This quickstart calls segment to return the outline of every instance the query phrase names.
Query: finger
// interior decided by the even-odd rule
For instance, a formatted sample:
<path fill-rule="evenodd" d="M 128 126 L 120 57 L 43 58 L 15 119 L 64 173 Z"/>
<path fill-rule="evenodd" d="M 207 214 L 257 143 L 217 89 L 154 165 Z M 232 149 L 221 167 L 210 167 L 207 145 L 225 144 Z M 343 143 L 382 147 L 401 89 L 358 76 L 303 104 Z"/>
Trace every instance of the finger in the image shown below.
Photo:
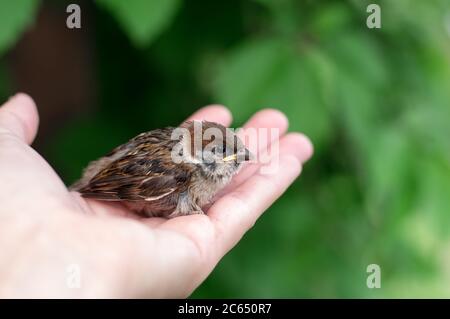
<path fill-rule="evenodd" d="M 36 135 L 39 121 L 38 114 L 34 101 L 26 94 L 22 93 L 18 93 L 7 101 L 4 105 L 0 107 L 0 132 L 12 134 L 28 144 L 32 143 Z"/>
<path fill-rule="evenodd" d="M 260 129 L 274 130 L 278 131 L 278 135 L 268 135 L 266 139 L 261 139 L 262 143 L 258 143 L 246 144 L 249 150 L 255 153 L 262 149 L 266 148 L 272 141 L 281 137 L 287 130 L 289 124 L 286 116 L 281 112 L 275 109 L 263 109 L 252 116 L 249 120 L 244 126 L 242 131 L 238 132 L 238 134 L 244 141 L 246 143 L 245 138 L 246 132 L 247 132 L 253 129 L 259 130 L 261 131 L 257 133 L 268 133 L 263 131 Z"/>
<path fill-rule="evenodd" d="M 244 234 L 247 230 L 251 228 L 258 218 L 287 188 L 297 177 L 301 173 L 302 164 L 311 157 L 313 151 L 311 143 L 303 134 L 291 133 L 282 138 L 279 147 L 279 152 L 272 160 L 272 162 L 278 161 L 276 167 L 268 170 L 264 173 L 263 169 L 269 167 L 265 166 L 260 167 L 257 173 L 251 177 L 240 186 L 217 201 L 211 208 L 208 214 L 216 229 L 217 246 L 222 255 L 232 248 Z"/>
<path fill-rule="evenodd" d="M 197 111 L 186 120 L 204 120 L 219 123 L 225 126 L 229 126 L 232 121 L 232 116 L 230 111 L 225 107 L 221 105 L 211 105 L 204 107 Z"/>

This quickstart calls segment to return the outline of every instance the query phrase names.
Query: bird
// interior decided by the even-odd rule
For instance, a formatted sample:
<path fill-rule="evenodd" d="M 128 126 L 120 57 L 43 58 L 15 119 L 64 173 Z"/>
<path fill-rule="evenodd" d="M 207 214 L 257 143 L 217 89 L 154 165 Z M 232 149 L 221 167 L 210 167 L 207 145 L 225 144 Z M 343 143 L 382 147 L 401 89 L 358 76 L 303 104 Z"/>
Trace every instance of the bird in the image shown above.
<path fill-rule="evenodd" d="M 167 127 L 142 133 L 114 149 L 103 157 L 89 163 L 83 171 L 81 178 L 71 186 L 70 190 L 79 192 L 82 197 L 101 201 L 120 202 L 133 212 L 144 217 L 161 217 L 170 218 L 195 214 L 205 214 L 202 208 L 211 201 L 216 194 L 231 181 L 232 177 L 238 172 L 244 163 L 253 160 L 254 156 L 244 145 L 242 141 L 234 131 L 214 121 L 187 121 L 176 127 Z"/>

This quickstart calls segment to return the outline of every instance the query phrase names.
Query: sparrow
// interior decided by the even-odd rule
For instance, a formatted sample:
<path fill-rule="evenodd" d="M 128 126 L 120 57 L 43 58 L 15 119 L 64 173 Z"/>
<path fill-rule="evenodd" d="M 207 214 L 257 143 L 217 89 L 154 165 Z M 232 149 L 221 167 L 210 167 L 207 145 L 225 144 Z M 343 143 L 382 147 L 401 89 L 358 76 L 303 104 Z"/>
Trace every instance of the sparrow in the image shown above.
<path fill-rule="evenodd" d="M 191 214 L 204 214 L 202 207 L 210 202 L 217 193 L 230 182 L 232 176 L 238 172 L 244 162 L 251 160 L 253 156 L 234 132 L 220 124 L 206 121 L 188 121 L 177 127 L 168 127 L 141 133 L 127 142 L 115 148 L 108 154 L 90 163 L 84 170 L 81 178 L 69 188 L 74 191 L 78 191 L 83 197 L 102 201 L 121 202 L 132 211 L 142 216 L 171 218 Z"/>

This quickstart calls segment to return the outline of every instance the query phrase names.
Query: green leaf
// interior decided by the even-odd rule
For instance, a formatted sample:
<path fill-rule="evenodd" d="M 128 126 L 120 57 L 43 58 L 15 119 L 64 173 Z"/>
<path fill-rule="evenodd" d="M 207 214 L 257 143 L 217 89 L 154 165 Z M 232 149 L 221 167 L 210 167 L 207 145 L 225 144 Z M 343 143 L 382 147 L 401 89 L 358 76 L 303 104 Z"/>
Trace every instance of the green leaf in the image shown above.
<path fill-rule="evenodd" d="M 152 41 L 169 26 L 177 11 L 180 6 L 180 0 L 166 0 L 162 1 L 154 0 L 130 0 L 126 1 L 120 0 L 96 0 L 99 4 L 111 12 L 112 15 L 118 20 L 122 27 L 127 33 L 136 46 L 143 46 L 148 44 Z"/>
<path fill-rule="evenodd" d="M 348 29 L 351 24 L 351 13 L 348 7 L 345 2 L 339 2 L 337 3 L 330 3 L 329 5 L 322 8 L 317 13 L 311 21 L 311 29 L 313 33 L 316 36 L 323 39 L 334 41 L 336 36 L 341 36 L 344 29 Z"/>
<path fill-rule="evenodd" d="M 373 141 L 368 142 L 367 159 L 360 167 L 366 177 L 364 194 L 366 198 L 366 203 L 370 213 L 374 219 L 380 220 L 384 218 L 384 221 L 392 226 L 398 221 L 401 220 L 401 216 L 408 213 L 416 202 L 417 194 L 418 175 L 416 169 L 417 148 L 410 136 L 406 135 L 402 125 L 398 124 L 391 127 L 385 127 L 373 136 Z"/>
<path fill-rule="evenodd" d="M 351 149 L 360 153 L 359 157 L 367 156 L 373 140 L 378 132 L 379 127 L 388 124 L 393 119 L 382 117 L 390 105 L 387 98 L 380 93 L 385 92 L 391 79 L 388 68 L 375 40 L 356 32 L 346 32 L 337 39 L 331 43 L 326 43 L 324 51 L 330 63 L 328 63 L 333 70 L 329 72 L 333 77 L 330 86 L 330 95 L 335 99 L 331 103 L 334 113 L 341 123 L 343 131 Z"/>
<path fill-rule="evenodd" d="M 360 32 L 345 32 L 335 39 L 325 45 L 325 50 L 333 59 L 339 71 L 338 75 L 342 73 L 352 77 L 362 84 L 373 89 L 378 89 L 386 87 L 389 80 L 389 74 L 380 44 L 372 37 Z"/>
<path fill-rule="evenodd" d="M 317 146 L 322 144 L 330 134 L 330 117 L 325 102 L 323 86 L 320 84 L 322 75 L 317 74 L 324 68 L 314 56 L 315 52 L 301 52 L 292 47 L 285 42 L 274 39 L 269 39 L 245 44 L 230 53 L 223 63 L 215 88 L 215 94 L 218 100 L 232 109 L 239 125 L 252 114 L 262 108 L 267 107 L 277 108 L 286 113 L 291 123 L 290 129 L 301 131 L 309 135 Z"/>
<path fill-rule="evenodd" d="M 33 21 L 35 16 L 36 11 L 39 2 L 36 0 L 23 0 L 19 1 L 0 1 L 0 56 L 6 52 L 6 50 L 13 46 L 20 36 Z"/>
<path fill-rule="evenodd" d="M 423 219 L 428 218 L 433 227 L 432 228 L 436 236 L 439 235 L 447 240 L 450 236 L 450 231 L 448 226 L 450 221 L 450 198 L 448 195 L 448 191 L 450 188 L 450 163 L 442 158 L 439 157 L 435 158 L 424 158 L 418 166 L 417 168 L 421 170 L 420 194 L 416 208 L 417 213 L 421 215 Z"/>

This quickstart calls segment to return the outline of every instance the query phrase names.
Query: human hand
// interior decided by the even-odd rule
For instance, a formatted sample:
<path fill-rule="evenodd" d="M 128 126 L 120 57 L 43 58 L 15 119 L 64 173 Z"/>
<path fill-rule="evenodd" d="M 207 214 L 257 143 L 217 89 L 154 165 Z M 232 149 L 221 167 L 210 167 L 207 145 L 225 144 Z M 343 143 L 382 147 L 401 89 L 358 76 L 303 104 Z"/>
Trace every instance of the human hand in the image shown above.
<path fill-rule="evenodd" d="M 17 94 L 0 108 L 0 297 L 108 297 L 119 298 L 142 297 L 159 298 L 188 296 L 210 273 L 219 261 L 253 225 L 261 214 L 279 197 L 300 173 L 302 165 L 312 154 L 312 146 L 307 138 L 297 133 L 285 134 L 288 124 L 284 115 L 274 110 L 264 110 L 256 113 L 244 127 L 267 128 L 278 128 L 281 134 L 279 142 L 278 165 L 276 171 L 269 175 L 261 174 L 259 165 L 255 164 L 245 167 L 226 188 L 208 210 L 206 215 L 190 215 L 167 220 L 160 218 L 142 218 L 130 212 L 120 204 L 84 199 L 77 193 L 69 192 L 63 182 L 45 160 L 29 146 L 36 135 L 38 124 L 38 115 L 33 101 L 26 94 Z M 228 110 L 221 106 L 209 106 L 198 111 L 189 119 L 203 119 L 227 125 L 231 124 L 231 116 Z M 79 286 L 70 284 L 71 276 L 79 274 Z"/>

